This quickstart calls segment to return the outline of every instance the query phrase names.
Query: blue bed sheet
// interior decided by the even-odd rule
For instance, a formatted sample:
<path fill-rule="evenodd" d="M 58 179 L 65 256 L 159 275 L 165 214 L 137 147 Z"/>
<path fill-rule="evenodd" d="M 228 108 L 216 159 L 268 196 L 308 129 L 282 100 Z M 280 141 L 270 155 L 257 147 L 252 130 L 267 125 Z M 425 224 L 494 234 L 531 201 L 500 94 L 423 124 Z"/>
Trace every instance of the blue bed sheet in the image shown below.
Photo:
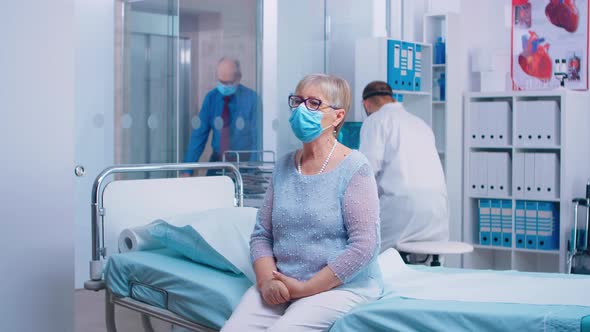
<path fill-rule="evenodd" d="M 105 279 L 108 287 L 114 294 L 135 299 L 170 311 L 186 319 L 218 330 L 229 317 L 244 293 L 252 284 L 245 276 L 218 270 L 193 262 L 168 249 L 160 249 L 151 251 L 141 251 L 115 255 L 109 259 L 105 272 Z"/>
<path fill-rule="evenodd" d="M 577 331 L 590 332 L 590 307 L 483 303 L 422 300 L 403 298 L 389 294 L 380 300 L 357 307 L 336 322 L 330 332 L 364 331 L 553 331 Z M 251 283 L 245 276 L 217 270 L 191 261 L 178 254 L 166 249 L 128 253 L 111 256 L 105 272 L 105 279 L 110 290 L 120 296 L 129 296 L 137 300 L 169 310 L 188 320 L 216 329 L 223 325 Z M 470 273 L 474 270 L 438 268 L 441 273 L 450 272 Z M 433 268 L 417 266 L 413 268 L 433 271 Z"/>
<path fill-rule="evenodd" d="M 377 332 L 384 331 L 517 331 L 521 332 L 530 331 L 575 331 L 590 332 L 590 307 L 576 306 L 548 305 L 515 304 L 507 303 L 482 303 L 474 302 L 422 300 L 399 297 L 394 294 L 387 294 L 378 301 L 357 307 L 336 322 L 329 332 L 339 332 L 365 330 Z M 483 272 L 478 270 L 447 268 L 432 268 L 424 266 L 411 266 L 416 270 L 445 273 L 468 273 Z M 525 274 L 532 277 L 557 278 L 563 278 L 564 275 L 545 273 L 529 273 L 513 271 L 486 271 L 501 274 Z M 589 276 L 571 275 L 567 278 L 587 278 Z"/>

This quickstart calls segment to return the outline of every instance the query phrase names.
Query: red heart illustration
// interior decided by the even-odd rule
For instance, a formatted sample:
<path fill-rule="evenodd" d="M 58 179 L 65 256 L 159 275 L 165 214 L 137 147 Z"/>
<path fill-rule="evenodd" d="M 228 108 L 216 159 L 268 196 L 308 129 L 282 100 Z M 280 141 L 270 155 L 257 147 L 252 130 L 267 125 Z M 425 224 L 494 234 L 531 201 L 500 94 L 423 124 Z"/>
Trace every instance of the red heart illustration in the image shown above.
<path fill-rule="evenodd" d="M 575 5 L 573 0 L 550 0 L 550 2 L 545 9 L 545 13 L 550 22 L 556 26 L 563 28 L 569 32 L 574 32 L 577 30 L 579 18 L 579 13 L 578 9 Z"/>
<path fill-rule="evenodd" d="M 552 61 L 548 54 L 549 44 L 545 43 L 541 45 L 544 41 L 544 39 L 539 39 L 534 31 L 529 31 L 530 36 L 528 39 L 523 35 L 523 50 L 519 56 L 518 59 L 519 64 L 523 71 L 527 74 L 545 81 L 551 79 L 552 71 Z"/>

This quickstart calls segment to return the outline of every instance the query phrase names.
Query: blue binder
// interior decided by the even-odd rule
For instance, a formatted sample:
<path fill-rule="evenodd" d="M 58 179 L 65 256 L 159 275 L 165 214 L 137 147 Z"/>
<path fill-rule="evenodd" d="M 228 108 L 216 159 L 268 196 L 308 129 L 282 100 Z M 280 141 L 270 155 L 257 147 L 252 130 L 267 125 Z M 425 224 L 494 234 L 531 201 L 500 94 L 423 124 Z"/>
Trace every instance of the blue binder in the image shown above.
<path fill-rule="evenodd" d="M 532 201 L 525 201 L 525 233 L 526 249 L 537 249 L 537 238 L 538 216 L 538 202 Z"/>
<path fill-rule="evenodd" d="M 513 213 L 512 206 L 512 200 L 501 200 L 502 215 L 501 219 L 502 227 L 502 246 L 507 247 L 512 247 L 512 217 Z"/>
<path fill-rule="evenodd" d="M 539 202 L 538 205 L 537 248 L 543 250 L 554 250 L 559 248 L 559 240 L 558 214 L 554 203 L 546 202 Z"/>
<path fill-rule="evenodd" d="M 479 241 L 481 245 L 491 245 L 491 222 L 490 215 L 491 205 L 491 201 L 487 199 L 480 199 L 478 202 L 479 235 Z"/>
<path fill-rule="evenodd" d="M 491 226 L 491 246 L 502 246 L 502 208 L 501 201 L 495 199 L 491 201 L 491 208 L 490 212 Z"/>
<path fill-rule="evenodd" d="M 387 82 L 393 90 L 400 90 L 401 84 L 401 60 L 402 48 L 401 41 L 395 40 L 387 40 Z"/>
<path fill-rule="evenodd" d="M 413 53 L 413 47 L 411 43 L 407 42 L 401 42 L 401 51 L 400 74 L 400 83 L 399 90 L 410 90 L 412 85 L 410 73 L 410 68 L 414 66 L 409 66 L 409 48 L 412 48 Z"/>
<path fill-rule="evenodd" d="M 525 239 L 526 235 L 525 210 L 525 201 L 516 201 L 515 208 L 515 242 L 516 240 L 515 248 L 526 248 L 526 243 Z"/>
<path fill-rule="evenodd" d="M 414 83 L 413 90 L 417 91 L 421 91 L 422 89 L 421 83 L 422 69 L 422 45 L 418 44 L 415 44 L 415 48 L 414 53 L 415 53 L 414 60 Z"/>

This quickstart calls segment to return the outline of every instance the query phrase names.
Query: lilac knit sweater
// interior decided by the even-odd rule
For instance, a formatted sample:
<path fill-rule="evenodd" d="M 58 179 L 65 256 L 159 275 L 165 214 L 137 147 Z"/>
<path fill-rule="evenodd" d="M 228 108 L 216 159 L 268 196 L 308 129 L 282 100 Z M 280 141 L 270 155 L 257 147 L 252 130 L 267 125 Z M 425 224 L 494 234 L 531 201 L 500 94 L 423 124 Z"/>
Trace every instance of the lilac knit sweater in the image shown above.
<path fill-rule="evenodd" d="M 298 173 L 295 166 L 295 153 L 290 153 L 277 163 L 271 185 L 267 190 L 263 205 L 258 212 L 257 220 L 250 242 L 252 262 L 262 257 L 275 257 L 278 270 L 286 275 L 305 282 L 327 265 L 344 284 L 363 282 L 369 279 L 380 279 L 380 272 L 376 259 L 379 252 L 380 235 L 379 203 L 376 183 L 371 169 L 365 157 L 357 151 L 353 151 L 334 170 L 318 175 L 303 175 Z"/>

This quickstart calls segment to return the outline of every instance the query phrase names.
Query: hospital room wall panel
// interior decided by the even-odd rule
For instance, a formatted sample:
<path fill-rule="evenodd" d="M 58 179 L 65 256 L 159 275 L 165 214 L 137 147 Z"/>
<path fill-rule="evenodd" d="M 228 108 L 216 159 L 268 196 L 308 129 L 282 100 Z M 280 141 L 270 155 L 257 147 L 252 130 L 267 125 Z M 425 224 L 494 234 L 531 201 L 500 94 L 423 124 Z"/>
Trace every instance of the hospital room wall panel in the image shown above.
<path fill-rule="evenodd" d="M 75 152 L 74 130 L 76 121 L 76 82 L 75 63 L 77 47 L 75 30 L 76 20 L 76 0 L 58 1 L 33 0 L 29 1 L 0 1 L 0 39 L 2 43 L 0 54 L 0 136 L 4 160 L 0 175 L 0 213 L 2 220 L 0 239 L 1 282 L 0 287 L 0 331 L 32 331 L 73 332 L 74 306 L 73 302 L 74 260 L 75 177 L 73 173 Z"/>

